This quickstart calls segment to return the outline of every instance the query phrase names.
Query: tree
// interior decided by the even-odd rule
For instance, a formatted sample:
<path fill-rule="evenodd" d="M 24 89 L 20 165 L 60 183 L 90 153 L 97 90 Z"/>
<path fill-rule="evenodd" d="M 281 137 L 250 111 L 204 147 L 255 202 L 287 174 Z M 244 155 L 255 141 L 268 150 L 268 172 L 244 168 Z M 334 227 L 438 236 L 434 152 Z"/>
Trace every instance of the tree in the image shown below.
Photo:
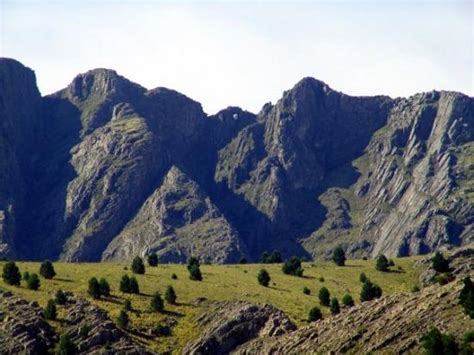
<path fill-rule="evenodd" d="M 335 297 L 334 296 L 331 300 L 330 310 L 333 315 L 341 313 L 340 312 L 340 306 L 337 298 Z"/>
<path fill-rule="evenodd" d="M 132 306 L 131 301 L 127 299 L 127 300 L 124 301 L 124 307 L 123 305 L 124 310 L 128 311 L 132 311 Z"/>
<path fill-rule="evenodd" d="M 193 280 L 197 281 L 201 281 L 202 279 L 202 275 L 201 273 L 199 264 L 192 264 L 189 268 L 190 279 Z"/>
<path fill-rule="evenodd" d="M 95 299 L 99 299 L 101 297 L 100 286 L 99 282 L 98 282 L 97 278 L 93 277 L 90 280 L 89 278 L 88 287 L 88 294 Z"/>
<path fill-rule="evenodd" d="M 61 336 L 58 345 L 56 353 L 59 355 L 72 355 L 77 353 L 77 349 L 75 345 L 68 334 L 66 333 L 62 335 Z"/>
<path fill-rule="evenodd" d="M 179 278 L 178 277 L 174 272 L 171 277 L 174 281 L 175 280 Z"/>
<path fill-rule="evenodd" d="M 163 301 L 159 292 L 156 292 L 152 297 L 151 301 L 150 302 L 150 306 L 151 310 L 155 311 L 160 312 L 164 309 L 164 305 Z"/>
<path fill-rule="evenodd" d="M 261 269 L 257 277 L 259 284 L 267 288 L 271 280 L 269 273 L 264 269 Z"/>
<path fill-rule="evenodd" d="M 190 272 L 191 267 L 195 265 L 199 267 L 200 265 L 199 261 L 196 257 L 192 257 L 192 256 L 188 259 L 187 268 Z"/>
<path fill-rule="evenodd" d="M 380 298 L 382 294 L 382 289 L 377 285 L 373 283 L 368 279 L 364 282 L 361 292 L 360 298 L 361 302 L 369 301 L 374 299 L 376 298 Z"/>
<path fill-rule="evenodd" d="M 301 261 L 298 257 L 294 256 L 292 256 L 284 263 L 282 267 L 282 271 L 286 274 L 290 275 L 299 276 L 301 277 L 303 274 L 303 270 L 301 266 Z"/>
<path fill-rule="evenodd" d="M 329 306 L 330 304 L 330 294 L 329 290 L 325 287 L 322 287 L 319 292 L 319 293 L 318 297 L 321 305 L 325 306 Z"/>
<path fill-rule="evenodd" d="M 268 263 L 279 263 L 283 262 L 283 260 L 280 251 L 276 250 L 273 250 L 269 257 Z"/>
<path fill-rule="evenodd" d="M 127 312 L 124 310 L 120 310 L 119 316 L 117 318 L 117 324 L 119 328 L 126 329 L 128 326 L 129 322 L 129 318 Z"/>
<path fill-rule="evenodd" d="M 263 263 L 268 263 L 270 256 L 268 252 L 266 251 L 264 251 L 261 256 L 260 258 L 260 262 Z"/>
<path fill-rule="evenodd" d="M 354 301 L 351 295 L 347 294 L 345 294 L 342 299 L 342 302 L 344 306 L 349 307 L 353 307 L 354 305 Z"/>
<path fill-rule="evenodd" d="M 152 253 L 148 255 L 147 259 L 149 266 L 150 266 L 154 267 L 158 265 L 158 257 L 156 253 Z"/>
<path fill-rule="evenodd" d="M 40 286 L 40 280 L 37 274 L 36 273 L 32 273 L 34 274 L 29 275 L 27 282 L 27 288 L 33 290 L 38 290 Z"/>
<path fill-rule="evenodd" d="M 101 278 L 99 282 L 99 285 L 100 295 L 105 297 L 109 297 L 110 295 L 110 286 L 106 279 L 105 278 Z"/>
<path fill-rule="evenodd" d="M 384 272 L 387 272 L 389 268 L 389 264 L 388 260 L 385 255 L 381 254 L 377 259 L 376 264 L 376 270 Z"/>
<path fill-rule="evenodd" d="M 132 262 L 131 269 L 133 273 L 138 274 L 144 274 L 145 272 L 145 266 L 142 259 L 138 256 L 136 256 L 133 260 Z"/>
<path fill-rule="evenodd" d="M 56 307 L 54 300 L 50 299 L 48 301 L 43 313 L 44 313 L 44 318 L 48 320 L 56 320 L 57 316 L 57 312 Z"/>
<path fill-rule="evenodd" d="M 39 274 L 42 276 L 46 279 L 51 279 L 55 277 L 56 275 L 53 265 L 50 261 L 47 260 L 41 263 Z"/>
<path fill-rule="evenodd" d="M 130 293 L 130 279 L 128 275 L 123 275 L 120 282 L 119 288 L 121 292 L 126 293 Z"/>
<path fill-rule="evenodd" d="M 305 286 L 303 289 L 303 293 L 307 295 L 310 295 L 311 294 L 311 290 L 309 288 Z"/>
<path fill-rule="evenodd" d="M 443 254 L 438 251 L 437 251 L 433 257 L 432 260 L 432 266 L 434 270 L 441 273 L 448 272 L 449 272 L 449 262 L 444 258 Z"/>
<path fill-rule="evenodd" d="M 459 296 L 459 302 L 463 307 L 466 314 L 470 316 L 471 319 L 474 319 L 474 285 L 470 278 L 471 277 L 465 277 L 463 281 L 464 285 L 464 286 Z"/>
<path fill-rule="evenodd" d="M 421 339 L 422 341 L 422 345 L 425 350 L 425 354 L 429 355 L 448 354 L 458 354 L 459 349 L 454 337 L 448 334 L 442 334 L 436 327 L 432 327 L 427 333 L 425 333 Z"/>
<path fill-rule="evenodd" d="M 360 282 L 363 283 L 368 279 L 365 273 L 361 273 L 359 277 Z"/>
<path fill-rule="evenodd" d="M 132 276 L 130 279 L 129 284 L 129 292 L 133 294 L 138 294 L 140 293 L 139 289 L 139 285 L 137 280 L 136 278 Z"/>
<path fill-rule="evenodd" d="M 5 283 L 9 284 L 10 285 L 20 286 L 21 277 L 19 269 L 15 263 L 16 262 L 10 261 L 4 265 L 3 270 L 2 277 Z"/>
<path fill-rule="evenodd" d="M 247 259 L 245 257 L 241 257 L 239 261 L 239 264 L 247 264 Z"/>
<path fill-rule="evenodd" d="M 165 300 L 170 304 L 175 304 L 176 302 L 177 297 L 174 289 L 172 286 L 168 286 L 165 293 Z"/>
<path fill-rule="evenodd" d="M 56 292 L 55 297 L 55 303 L 58 305 L 63 305 L 67 302 L 67 298 L 64 292 L 60 289 Z"/>
<path fill-rule="evenodd" d="M 337 266 L 344 266 L 345 264 L 346 258 L 344 250 L 342 247 L 343 246 L 339 246 L 337 247 L 336 247 L 333 253 L 333 260 Z"/>
<path fill-rule="evenodd" d="M 28 279 L 30 275 L 28 271 L 26 271 L 22 274 L 22 278 L 24 281 L 28 281 Z"/>
<path fill-rule="evenodd" d="M 319 308 L 317 307 L 313 307 L 309 312 L 308 317 L 308 321 L 311 322 L 312 322 L 323 319 L 322 318 L 322 314 Z"/>

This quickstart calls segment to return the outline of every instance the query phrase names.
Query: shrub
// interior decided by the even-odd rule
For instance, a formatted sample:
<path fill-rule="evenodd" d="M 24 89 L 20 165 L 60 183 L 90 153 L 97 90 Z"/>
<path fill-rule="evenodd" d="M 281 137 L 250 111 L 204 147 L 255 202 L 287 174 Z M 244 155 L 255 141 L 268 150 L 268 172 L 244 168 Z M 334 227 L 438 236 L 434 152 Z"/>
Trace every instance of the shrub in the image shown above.
<path fill-rule="evenodd" d="M 452 274 L 448 273 L 441 273 L 443 274 L 436 275 L 434 278 L 435 282 L 439 283 L 439 285 L 445 285 L 450 282 L 454 280 L 455 278 Z"/>
<path fill-rule="evenodd" d="M 333 315 L 341 313 L 340 312 L 340 306 L 337 298 L 335 297 L 334 297 L 331 299 L 330 310 Z"/>
<path fill-rule="evenodd" d="M 127 300 L 124 301 L 124 304 L 123 309 L 127 311 L 132 311 L 132 306 L 131 301 L 127 299 Z"/>
<path fill-rule="evenodd" d="M 311 322 L 313 322 L 322 319 L 322 314 L 319 308 L 317 307 L 313 307 L 309 312 L 308 317 L 308 321 Z"/>
<path fill-rule="evenodd" d="M 368 278 L 367 278 L 366 274 L 362 272 L 359 277 L 359 281 L 362 283 L 365 283 Z"/>
<path fill-rule="evenodd" d="M 150 307 L 152 311 L 155 311 L 160 312 L 164 309 L 164 305 L 163 301 L 159 292 L 156 292 L 152 297 L 151 301 L 150 302 Z"/>
<path fill-rule="evenodd" d="M 304 287 L 303 289 L 303 293 L 307 295 L 310 295 L 311 294 L 311 290 L 307 287 Z"/>
<path fill-rule="evenodd" d="M 382 290 L 379 286 L 367 279 L 364 283 L 362 287 L 360 298 L 361 302 L 369 301 L 382 296 Z"/>
<path fill-rule="evenodd" d="M 138 256 L 136 256 L 133 260 L 131 265 L 131 269 L 133 273 L 138 274 L 144 274 L 145 272 L 145 266 L 142 259 Z"/>
<path fill-rule="evenodd" d="M 201 273 L 199 264 L 194 264 L 189 267 L 189 269 L 190 279 L 196 281 L 201 281 L 202 279 L 202 275 Z"/>
<path fill-rule="evenodd" d="M 117 319 L 117 326 L 124 329 L 128 327 L 129 322 L 129 318 L 127 312 L 121 309 L 119 315 Z"/>
<path fill-rule="evenodd" d="M 44 316 L 45 319 L 50 320 L 56 320 L 57 316 L 57 312 L 56 307 L 54 300 L 50 299 L 51 300 L 48 300 L 47 304 L 43 312 Z"/>
<path fill-rule="evenodd" d="M 58 344 L 56 353 L 59 355 L 72 355 L 77 353 L 77 349 L 74 343 L 68 334 L 63 334 L 61 336 Z"/>
<path fill-rule="evenodd" d="M 155 328 L 155 334 L 159 336 L 170 336 L 171 334 L 171 328 L 167 325 L 157 324 L 157 326 Z"/>
<path fill-rule="evenodd" d="M 15 263 L 16 262 L 10 261 L 4 265 L 3 270 L 2 277 L 4 281 L 6 284 L 20 286 L 21 277 L 19 269 Z"/>
<path fill-rule="evenodd" d="M 110 286 L 106 279 L 105 278 L 101 278 L 99 282 L 99 285 L 100 295 L 105 297 L 109 297 L 110 295 Z"/>
<path fill-rule="evenodd" d="M 89 278 L 88 287 L 88 294 L 95 299 L 99 299 L 101 297 L 100 286 L 99 282 L 98 282 L 97 278 L 93 277 L 90 280 Z"/>
<path fill-rule="evenodd" d="M 325 287 L 322 287 L 319 292 L 319 293 L 318 297 L 321 305 L 325 306 L 329 306 L 330 304 L 330 294 L 329 290 Z"/>
<path fill-rule="evenodd" d="M 264 251 L 261 256 L 260 258 L 260 262 L 263 263 L 268 263 L 269 258 L 270 256 L 268 252 L 266 251 Z"/>
<path fill-rule="evenodd" d="M 156 253 L 152 253 L 148 255 L 147 259 L 148 265 L 152 267 L 156 267 L 158 264 L 158 257 Z"/>
<path fill-rule="evenodd" d="M 177 275 L 174 273 L 173 273 L 171 277 L 174 281 L 175 280 L 178 279 Z"/>
<path fill-rule="evenodd" d="M 349 307 L 353 307 L 354 305 L 354 301 L 351 295 L 347 294 L 345 294 L 342 299 L 342 302 L 344 306 Z"/>
<path fill-rule="evenodd" d="M 199 267 L 200 265 L 199 260 L 195 257 L 190 257 L 188 260 L 187 265 L 187 269 L 189 270 L 191 269 L 193 265 L 197 265 Z"/>
<path fill-rule="evenodd" d="M 276 250 L 274 250 L 270 255 L 268 262 L 271 263 L 282 263 L 283 261 L 283 259 L 281 255 L 280 251 Z"/>
<path fill-rule="evenodd" d="M 418 285 L 414 285 L 411 290 L 412 293 L 415 293 L 420 291 L 420 289 Z"/>
<path fill-rule="evenodd" d="M 391 267 L 395 266 L 395 264 L 393 260 L 394 259 L 389 259 L 388 266 Z"/>
<path fill-rule="evenodd" d="M 24 281 L 28 281 L 28 279 L 30 275 L 28 271 L 25 271 L 22 276 L 22 278 Z"/>
<path fill-rule="evenodd" d="M 49 261 L 45 261 L 41 264 L 40 268 L 40 272 L 39 270 L 40 275 L 44 277 L 46 279 L 50 279 L 54 278 L 55 275 L 56 277 L 56 273 L 54 269 L 53 264 Z"/>
<path fill-rule="evenodd" d="M 264 269 L 261 269 L 257 277 L 259 284 L 267 288 L 271 280 L 269 273 Z"/>
<path fill-rule="evenodd" d="M 464 286 L 460 293 L 459 298 L 459 302 L 463 307 L 466 314 L 470 316 L 471 319 L 474 319 L 474 285 L 469 276 L 463 279 Z"/>
<path fill-rule="evenodd" d="M 243 257 L 239 260 L 239 264 L 247 264 L 247 259 L 244 257 Z"/>
<path fill-rule="evenodd" d="M 55 303 L 58 305 L 63 305 L 67 302 L 67 298 L 64 292 L 60 289 L 56 292 L 55 297 Z"/>
<path fill-rule="evenodd" d="M 388 260 L 385 255 L 381 254 L 377 259 L 376 264 L 376 270 L 384 272 L 387 272 L 389 268 L 389 264 Z"/>
<path fill-rule="evenodd" d="M 295 256 L 291 256 L 284 264 L 283 263 L 282 270 L 285 274 L 297 276 L 301 277 L 303 274 L 303 270 L 301 266 L 301 262 L 299 258 Z"/>
<path fill-rule="evenodd" d="M 426 333 L 421 337 L 423 349 L 424 347 L 426 355 L 451 354 L 457 354 L 459 350 L 454 337 L 448 334 L 443 334 L 435 327 L 433 327 Z"/>
<path fill-rule="evenodd" d="M 337 266 L 344 266 L 345 264 L 346 258 L 344 250 L 342 247 L 343 246 L 339 246 L 337 247 L 336 247 L 333 253 L 333 260 Z"/>
<path fill-rule="evenodd" d="M 32 273 L 34 274 L 29 275 L 27 282 L 27 288 L 33 290 L 38 290 L 40 286 L 40 280 L 37 274 L 36 273 Z"/>
<path fill-rule="evenodd" d="M 471 331 L 464 334 L 462 343 L 461 344 L 460 354 L 463 355 L 470 355 L 474 354 L 474 350 L 471 344 L 472 343 L 474 342 L 474 331 Z"/>
<path fill-rule="evenodd" d="M 120 282 L 119 288 L 121 292 L 126 293 L 130 293 L 130 279 L 128 275 L 123 275 Z"/>
<path fill-rule="evenodd" d="M 167 302 L 171 304 L 175 304 L 176 302 L 177 297 L 174 289 L 172 286 L 168 286 L 165 293 L 165 299 Z"/>
<path fill-rule="evenodd" d="M 81 326 L 79 329 L 79 336 L 84 339 L 86 339 L 88 337 L 91 330 L 91 326 L 90 326 L 86 324 L 86 325 Z"/>
<path fill-rule="evenodd" d="M 133 294 L 138 294 L 140 293 L 139 289 L 139 285 L 138 282 L 136 278 L 132 276 L 130 279 L 129 284 L 129 292 Z"/>
<path fill-rule="evenodd" d="M 432 266 L 434 270 L 441 273 L 448 272 L 449 272 L 449 262 L 444 258 L 443 254 L 438 251 L 437 251 L 433 257 L 432 260 Z"/>
<path fill-rule="evenodd" d="M 319 279 L 320 282 L 324 282 L 325 281 L 324 277 L 321 276 Z"/>

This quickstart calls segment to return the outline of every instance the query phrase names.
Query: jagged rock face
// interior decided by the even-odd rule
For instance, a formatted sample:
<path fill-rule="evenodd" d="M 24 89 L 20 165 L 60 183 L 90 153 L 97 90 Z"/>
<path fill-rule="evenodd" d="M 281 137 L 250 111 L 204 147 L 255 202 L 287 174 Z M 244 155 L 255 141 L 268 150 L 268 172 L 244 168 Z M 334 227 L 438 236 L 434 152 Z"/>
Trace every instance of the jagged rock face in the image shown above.
<path fill-rule="evenodd" d="M 237 234 L 223 215 L 197 184 L 177 168 L 173 166 L 166 175 L 162 184 L 145 202 L 139 212 L 117 237 L 109 245 L 102 255 L 103 260 L 122 260 L 130 259 L 137 255 L 145 256 L 153 252 L 157 253 L 161 262 L 185 262 L 190 255 L 199 255 L 202 260 L 215 263 L 232 262 L 237 262 L 244 253 Z"/>
<path fill-rule="evenodd" d="M 242 255 L 256 261 L 264 250 L 280 249 L 284 255 L 329 256 L 336 245 L 343 244 L 351 256 L 386 254 L 399 255 L 426 253 L 441 247 L 466 243 L 474 237 L 474 99 L 451 92 L 434 92 L 396 100 L 385 97 L 351 97 L 336 91 L 319 81 L 309 78 L 302 79 L 274 105 L 266 104 L 257 116 L 235 107 L 229 107 L 213 116 L 206 116 L 200 104 L 177 92 L 163 88 L 148 90 L 107 69 L 97 69 L 77 76 L 67 88 L 42 99 L 36 87 L 34 73 L 15 61 L 3 59 L 0 63 L 0 168 L 0 255 L 16 253 L 18 257 L 31 259 L 58 258 L 86 261 L 126 258 L 154 250 L 165 260 L 181 261 L 191 254 L 216 262 L 234 262 Z"/>

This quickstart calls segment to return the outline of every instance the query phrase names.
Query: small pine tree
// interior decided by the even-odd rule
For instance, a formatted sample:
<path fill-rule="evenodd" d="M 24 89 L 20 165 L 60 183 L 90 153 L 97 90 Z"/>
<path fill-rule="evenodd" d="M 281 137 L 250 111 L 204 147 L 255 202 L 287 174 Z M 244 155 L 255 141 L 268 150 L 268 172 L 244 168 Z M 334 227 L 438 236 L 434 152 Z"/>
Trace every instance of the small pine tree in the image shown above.
<path fill-rule="evenodd" d="M 55 297 L 55 303 L 58 305 L 63 305 L 67 302 L 67 298 L 64 292 L 60 289 L 56 292 Z"/>
<path fill-rule="evenodd" d="M 158 264 L 158 257 L 156 253 L 152 253 L 148 255 L 147 259 L 149 266 L 154 267 L 156 267 Z"/>
<path fill-rule="evenodd" d="M 139 289 L 139 285 L 137 279 L 135 277 L 131 277 L 130 279 L 129 286 L 129 292 L 133 294 L 138 294 L 140 293 Z"/>
<path fill-rule="evenodd" d="M 88 281 L 88 294 L 95 299 L 99 299 L 101 297 L 100 286 L 99 282 L 98 282 L 97 278 L 93 277 Z"/>
<path fill-rule="evenodd" d="M 282 267 L 282 271 L 286 274 L 291 275 L 302 277 L 303 275 L 303 270 L 301 265 L 301 261 L 298 257 L 294 256 L 292 256 L 284 263 Z"/>
<path fill-rule="evenodd" d="M 474 284 L 471 280 L 469 276 L 463 279 L 464 286 L 459 296 L 459 302 L 463 307 L 466 314 L 472 319 L 474 319 Z"/>
<path fill-rule="evenodd" d="M 260 258 L 260 262 L 266 264 L 264 263 L 269 263 L 270 256 L 268 252 L 266 251 L 264 251 L 261 256 Z"/>
<path fill-rule="evenodd" d="M 346 258 L 344 250 L 342 247 L 343 246 L 337 246 L 333 253 L 333 260 L 337 266 L 344 266 L 345 264 Z"/>
<path fill-rule="evenodd" d="M 117 318 L 117 324 L 119 328 L 126 329 L 128 326 L 129 322 L 129 318 L 127 312 L 124 310 L 120 310 L 119 316 Z"/>
<path fill-rule="evenodd" d="M 170 304 L 175 304 L 176 302 L 177 297 L 174 289 L 172 286 L 168 286 L 165 293 L 165 300 Z"/>
<path fill-rule="evenodd" d="M 376 270 L 384 272 L 387 272 L 389 268 L 389 264 L 388 260 L 385 255 L 381 254 L 377 259 L 376 264 Z"/>
<path fill-rule="evenodd" d="M 283 262 L 283 259 L 281 255 L 280 251 L 276 250 L 273 250 L 269 257 L 268 263 L 279 263 Z"/>
<path fill-rule="evenodd" d="M 21 277 L 19 269 L 15 263 L 16 262 L 10 261 L 4 264 L 3 270 L 2 277 L 5 283 L 11 285 L 20 286 Z"/>
<path fill-rule="evenodd" d="M 192 255 L 188 260 L 187 265 L 187 269 L 189 270 L 191 269 L 193 265 L 195 265 L 199 267 L 200 265 L 199 261 L 196 257 L 192 257 Z"/>
<path fill-rule="evenodd" d="M 303 293 L 307 295 L 310 295 L 311 294 L 311 290 L 307 287 L 304 287 L 303 289 Z"/>
<path fill-rule="evenodd" d="M 319 308 L 317 307 L 313 307 L 309 312 L 308 317 L 308 321 L 311 322 L 312 322 L 323 319 L 322 318 L 322 314 Z"/>
<path fill-rule="evenodd" d="M 123 305 L 124 310 L 128 311 L 132 311 L 132 306 L 131 301 L 127 299 L 127 300 L 124 301 L 124 307 Z"/>
<path fill-rule="evenodd" d="M 53 265 L 50 261 L 47 260 L 41 263 L 39 274 L 42 276 L 46 279 L 51 279 L 55 277 L 56 275 Z"/>
<path fill-rule="evenodd" d="M 99 282 L 99 285 L 100 295 L 105 297 L 109 297 L 110 295 L 110 286 L 106 279 L 105 278 L 101 278 Z"/>
<path fill-rule="evenodd" d="M 150 307 L 152 311 L 160 312 L 164 309 L 164 305 L 163 301 L 159 292 L 156 292 L 152 297 L 151 301 L 150 302 Z"/>
<path fill-rule="evenodd" d="M 130 293 L 130 279 L 128 275 L 123 275 L 120 282 L 119 288 L 121 292 L 126 293 Z"/>
<path fill-rule="evenodd" d="M 30 275 L 28 271 L 25 271 L 22 276 L 22 278 L 25 282 L 29 280 L 28 279 Z"/>
<path fill-rule="evenodd" d="M 145 266 L 142 259 L 138 256 L 136 256 L 133 260 L 131 265 L 131 269 L 133 273 L 138 274 L 145 274 Z"/>
<path fill-rule="evenodd" d="M 447 334 L 442 334 L 436 327 L 432 327 L 427 333 L 425 333 L 421 339 L 422 341 L 422 345 L 425 350 L 425 354 L 429 355 L 448 354 L 458 354 L 459 350 L 458 346 L 455 340 L 454 336 Z"/>
<path fill-rule="evenodd" d="M 40 280 L 37 274 L 36 273 L 32 273 L 34 274 L 29 275 L 27 282 L 27 288 L 33 290 L 38 290 L 40 286 Z"/>
<path fill-rule="evenodd" d="M 345 294 L 342 299 L 342 302 L 344 306 L 349 307 L 353 307 L 354 305 L 354 301 L 351 295 L 347 294 Z"/>
<path fill-rule="evenodd" d="M 321 305 L 326 306 L 330 306 L 330 294 L 329 290 L 325 287 L 322 287 L 319 292 L 319 293 L 318 297 Z"/>
<path fill-rule="evenodd" d="M 202 275 L 201 273 L 199 264 L 192 264 L 189 268 L 190 279 L 196 281 L 201 281 L 202 279 Z"/>
<path fill-rule="evenodd" d="M 77 349 L 74 343 L 68 334 L 66 333 L 61 336 L 57 348 L 56 354 L 61 355 L 72 355 L 77 353 Z"/>
<path fill-rule="evenodd" d="M 432 260 L 432 266 L 435 271 L 442 273 L 449 272 L 450 267 L 449 266 L 449 262 L 444 258 L 443 254 L 438 251 L 437 251 L 433 257 Z"/>
<path fill-rule="evenodd" d="M 54 300 L 50 299 L 48 301 L 43 313 L 44 314 L 44 318 L 48 320 L 56 320 L 57 316 L 57 312 L 56 307 Z"/>
<path fill-rule="evenodd" d="M 269 273 L 264 269 L 261 269 L 257 277 L 258 281 L 259 284 L 267 288 L 271 280 Z"/>
<path fill-rule="evenodd" d="M 363 302 L 372 300 L 376 298 L 380 298 L 382 294 L 382 289 L 377 285 L 373 283 L 368 279 L 364 283 L 361 292 L 360 298 L 361 302 Z"/>
<path fill-rule="evenodd" d="M 340 312 L 340 306 L 337 298 L 335 297 L 334 296 L 331 300 L 330 310 L 333 315 L 341 313 Z"/>
<path fill-rule="evenodd" d="M 359 277 L 359 279 L 361 283 L 365 283 L 368 278 L 367 277 L 365 273 L 361 273 Z"/>

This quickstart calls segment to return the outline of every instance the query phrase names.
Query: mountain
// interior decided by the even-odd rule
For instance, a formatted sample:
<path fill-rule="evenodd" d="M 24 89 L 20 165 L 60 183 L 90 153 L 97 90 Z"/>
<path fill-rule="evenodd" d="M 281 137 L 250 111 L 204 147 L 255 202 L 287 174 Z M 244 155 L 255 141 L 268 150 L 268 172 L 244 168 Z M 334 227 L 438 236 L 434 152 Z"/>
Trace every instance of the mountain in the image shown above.
<path fill-rule="evenodd" d="M 242 257 L 256 261 L 264 250 L 280 249 L 284 256 L 329 257 L 336 245 L 343 245 L 350 256 L 375 256 L 381 253 L 396 256 L 428 253 L 436 249 L 470 243 L 474 236 L 474 99 L 460 93 L 440 91 L 393 99 L 385 96 L 353 97 L 334 90 L 321 81 L 305 77 L 273 105 L 268 102 L 256 116 L 237 107 L 229 107 L 214 115 L 204 113 L 200 104 L 182 94 L 166 88 L 146 89 L 107 69 L 96 69 L 76 76 L 68 87 L 42 98 L 37 88 L 34 72 L 15 60 L 2 58 L 0 67 L 0 256 L 26 259 L 60 258 L 71 261 L 90 261 L 126 259 L 156 251 L 162 261 L 183 262 L 192 254 L 208 262 L 236 262 Z"/>

